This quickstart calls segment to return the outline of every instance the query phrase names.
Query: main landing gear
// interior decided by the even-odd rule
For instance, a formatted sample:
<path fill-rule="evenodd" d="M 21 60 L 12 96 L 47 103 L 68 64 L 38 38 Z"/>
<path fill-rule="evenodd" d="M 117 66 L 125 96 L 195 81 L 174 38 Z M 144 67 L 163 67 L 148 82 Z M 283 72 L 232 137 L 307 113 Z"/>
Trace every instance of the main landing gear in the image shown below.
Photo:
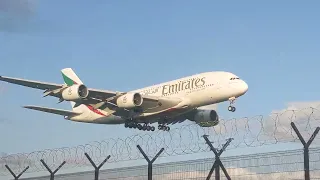
<path fill-rule="evenodd" d="M 233 105 L 235 102 L 236 98 L 235 97 L 231 97 L 230 99 L 229 97 L 230 106 L 229 104 L 228 110 L 232 112 L 235 112 L 236 110 L 236 109 Z"/>
<path fill-rule="evenodd" d="M 141 130 L 146 131 L 155 131 L 155 127 L 154 126 L 150 126 L 146 123 L 143 125 L 139 123 L 133 122 L 126 122 L 125 124 L 125 128 L 132 128 Z"/>
<path fill-rule="evenodd" d="M 150 123 L 138 123 L 131 119 L 128 119 L 125 123 L 125 125 L 124 123 L 125 128 L 132 128 L 141 130 L 146 131 L 155 131 L 155 127 L 153 126 L 149 126 L 148 124 Z M 168 126 L 166 121 L 162 121 L 158 122 L 158 130 L 169 131 L 170 131 L 170 127 Z"/>
<path fill-rule="evenodd" d="M 158 127 L 159 130 L 168 131 L 170 131 L 170 127 L 162 124 L 159 124 Z"/>

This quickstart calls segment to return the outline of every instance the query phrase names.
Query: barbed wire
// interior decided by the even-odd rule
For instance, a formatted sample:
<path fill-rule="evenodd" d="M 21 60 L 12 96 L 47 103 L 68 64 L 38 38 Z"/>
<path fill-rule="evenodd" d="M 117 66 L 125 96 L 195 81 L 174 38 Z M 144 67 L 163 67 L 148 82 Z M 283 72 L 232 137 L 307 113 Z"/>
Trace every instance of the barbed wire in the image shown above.
<path fill-rule="evenodd" d="M 205 152 L 210 152 L 202 136 L 208 135 L 214 146 L 220 149 L 228 138 L 234 138 L 228 148 L 229 149 L 244 147 L 255 147 L 283 142 L 295 142 L 299 141 L 296 135 L 289 123 L 294 122 L 299 129 L 303 137 L 309 138 L 313 132 L 320 124 L 320 106 L 316 107 L 312 107 L 296 110 L 286 110 L 275 113 L 265 117 L 261 115 L 252 117 L 236 118 L 227 120 L 221 119 L 219 124 L 214 127 L 205 128 L 201 127 L 196 124 L 184 125 L 179 128 L 171 129 L 169 132 L 159 131 L 143 133 L 124 138 L 113 138 L 101 141 L 97 141 L 74 147 L 67 147 L 43 150 L 34 152 L 8 155 L 0 158 L 0 174 L 8 174 L 4 164 L 7 164 L 17 170 L 23 170 L 26 166 L 30 166 L 28 172 L 36 172 L 45 170 L 40 161 L 42 159 L 49 165 L 56 167 L 60 165 L 63 161 L 67 162 L 64 168 L 91 166 L 84 153 L 88 153 L 95 162 L 100 162 L 109 155 L 112 157 L 107 162 L 117 162 L 142 159 L 143 157 L 138 150 L 136 145 L 140 145 L 148 155 L 153 156 L 162 148 L 166 148 L 161 156 L 171 156 L 182 155 Z M 319 135 L 312 144 L 319 143 Z"/>

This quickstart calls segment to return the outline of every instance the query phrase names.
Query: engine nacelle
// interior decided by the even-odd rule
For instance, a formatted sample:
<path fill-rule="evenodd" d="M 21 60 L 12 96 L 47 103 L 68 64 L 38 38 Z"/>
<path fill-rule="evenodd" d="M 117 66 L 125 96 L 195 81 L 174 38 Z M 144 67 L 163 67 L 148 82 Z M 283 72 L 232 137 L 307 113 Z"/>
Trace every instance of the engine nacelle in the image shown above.
<path fill-rule="evenodd" d="M 198 124 L 203 127 L 210 127 L 218 125 L 219 121 L 219 117 L 216 111 L 214 110 L 197 110 L 197 111 L 194 115 L 193 120 Z"/>
<path fill-rule="evenodd" d="M 143 102 L 143 98 L 142 98 L 141 94 L 137 93 L 128 93 L 124 95 L 123 95 L 118 98 L 117 98 L 116 102 L 118 107 L 123 108 L 132 108 L 141 106 Z"/>
<path fill-rule="evenodd" d="M 67 101 L 77 101 L 86 98 L 89 94 L 89 92 L 86 86 L 84 85 L 73 85 L 67 88 L 62 91 L 62 98 Z"/>

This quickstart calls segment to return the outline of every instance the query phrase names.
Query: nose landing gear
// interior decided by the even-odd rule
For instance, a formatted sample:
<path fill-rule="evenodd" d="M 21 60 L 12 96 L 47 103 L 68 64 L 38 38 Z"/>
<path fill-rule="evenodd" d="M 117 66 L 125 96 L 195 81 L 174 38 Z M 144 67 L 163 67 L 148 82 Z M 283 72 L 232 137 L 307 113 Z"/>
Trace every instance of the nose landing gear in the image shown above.
<path fill-rule="evenodd" d="M 229 97 L 230 106 L 229 104 L 228 110 L 232 112 L 235 112 L 236 110 L 236 109 L 233 105 L 235 102 L 236 98 L 235 97 L 231 97 L 230 99 Z"/>

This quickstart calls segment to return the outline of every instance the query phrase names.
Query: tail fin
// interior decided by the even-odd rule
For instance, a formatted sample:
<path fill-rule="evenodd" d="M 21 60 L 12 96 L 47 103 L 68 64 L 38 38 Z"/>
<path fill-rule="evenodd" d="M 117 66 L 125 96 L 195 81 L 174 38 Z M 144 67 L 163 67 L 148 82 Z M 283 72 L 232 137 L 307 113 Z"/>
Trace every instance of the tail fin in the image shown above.
<path fill-rule="evenodd" d="M 83 84 L 83 83 L 80 79 L 71 68 L 64 68 L 66 69 L 62 69 L 61 71 L 64 81 L 66 85 L 71 86 L 75 84 L 79 84 L 77 85 Z M 71 101 L 71 105 L 74 110 L 74 107 L 76 103 Z"/>
<path fill-rule="evenodd" d="M 64 68 L 66 69 L 62 69 L 61 71 L 65 84 L 68 84 L 66 85 L 71 86 L 75 84 L 83 84 L 83 83 L 80 79 L 71 68 Z"/>

